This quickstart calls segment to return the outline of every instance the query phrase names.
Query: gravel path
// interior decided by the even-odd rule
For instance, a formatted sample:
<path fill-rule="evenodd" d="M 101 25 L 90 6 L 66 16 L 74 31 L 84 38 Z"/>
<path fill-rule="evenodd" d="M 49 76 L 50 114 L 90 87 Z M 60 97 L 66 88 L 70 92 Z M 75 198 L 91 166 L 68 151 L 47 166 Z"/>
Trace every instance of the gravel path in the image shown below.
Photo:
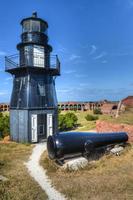
<path fill-rule="evenodd" d="M 33 150 L 32 155 L 30 157 L 29 161 L 26 163 L 25 164 L 28 169 L 28 170 L 30 174 L 38 183 L 45 192 L 47 195 L 49 200 L 65 200 L 66 198 L 53 187 L 50 180 L 46 174 L 46 170 L 44 170 L 42 166 L 41 167 L 39 163 L 40 159 L 40 158 L 42 154 L 46 149 L 46 143 L 39 143 L 38 145 L 37 143 Z"/>

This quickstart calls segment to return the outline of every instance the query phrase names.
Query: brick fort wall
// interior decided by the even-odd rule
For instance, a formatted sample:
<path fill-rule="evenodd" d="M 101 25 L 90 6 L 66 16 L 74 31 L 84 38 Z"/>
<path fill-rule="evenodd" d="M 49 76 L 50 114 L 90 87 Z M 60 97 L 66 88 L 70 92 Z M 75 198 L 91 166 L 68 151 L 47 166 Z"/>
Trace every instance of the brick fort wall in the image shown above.
<path fill-rule="evenodd" d="M 98 133 L 103 132 L 101 133 L 108 132 L 127 132 L 129 137 L 129 140 L 127 141 L 132 142 L 133 142 L 133 125 L 121 124 L 116 124 L 109 122 L 105 121 L 101 121 L 99 119 L 96 123 L 96 129 Z"/>

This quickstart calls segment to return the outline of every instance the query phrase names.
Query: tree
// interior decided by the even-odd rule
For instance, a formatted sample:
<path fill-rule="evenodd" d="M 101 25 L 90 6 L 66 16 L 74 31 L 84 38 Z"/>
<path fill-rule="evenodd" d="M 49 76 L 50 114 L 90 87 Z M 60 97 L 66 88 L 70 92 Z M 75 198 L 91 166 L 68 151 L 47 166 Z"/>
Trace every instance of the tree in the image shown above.
<path fill-rule="evenodd" d="M 71 129 L 75 127 L 76 127 L 78 119 L 76 115 L 74 113 L 68 112 L 67 114 L 66 112 L 65 119 L 66 125 L 66 129 L 70 130 Z"/>
<path fill-rule="evenodd" d="M 61 114 L 57 115 L 59 116 L 58 119 L 58 126 L 60 131 L 61 131 L 65 130 L 66 126 L 65 117 L 65 115 Z"/>
<path fill-rule="evenodd" d="M 10 134 L 8 133 L 10 132 L 9 129 L 10 129 L 9 126 L 9 116 L 5 115 L 5 117 L 1 112 L 0 115 L 0 135 L 2 138 Z"/>
<path fill-rule="evenodd" d="M 61 112 L 61 109 L 59 107 L 58 109 L 58 114 L 62 113 Z"/>
<path fill-rule="evenodd" d="M 74 113 L 68 112 L 70 113 L 63 114 L 59 114 L 59 130 L 62 131 L 70 130 L 76 127 L 78 119 L 76 115 Z"/>

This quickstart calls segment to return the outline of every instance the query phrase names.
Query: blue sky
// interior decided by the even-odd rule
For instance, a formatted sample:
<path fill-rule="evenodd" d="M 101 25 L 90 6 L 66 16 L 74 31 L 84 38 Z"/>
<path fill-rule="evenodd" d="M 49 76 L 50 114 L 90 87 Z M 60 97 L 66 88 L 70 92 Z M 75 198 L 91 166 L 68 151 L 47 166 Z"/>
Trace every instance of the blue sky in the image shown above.
<path fill-rule="evenodd" d="M 0 24 L 1 22 L 0 36 L 0 102 L 4 101 L 8 102 L 10 98 L 12 87 L 12 77 L 8 74 L 4 72 L 4 56 L 16 53 L 16 44 L 20 42 L 21 27 L 19 23 L 22 18 L 30 16 L 33 11 L 37 11 L 39 16 L 40 17 L 45 19 L 49 24 L 49 28 L 48 32 L 49 36 L 49 42 L 54 48 L 53 54 L 58 54 L 61 62 L 61 76 L 56 79 L 57 96 L 59 101 L 71 101 L 69 100 L 87 101 L 107 99 L 112 100 L 118 100 L 129 95 L 133 95 L 133 0 L 18 0 L 5 0 L 1 2 L 0 11 Z"/>

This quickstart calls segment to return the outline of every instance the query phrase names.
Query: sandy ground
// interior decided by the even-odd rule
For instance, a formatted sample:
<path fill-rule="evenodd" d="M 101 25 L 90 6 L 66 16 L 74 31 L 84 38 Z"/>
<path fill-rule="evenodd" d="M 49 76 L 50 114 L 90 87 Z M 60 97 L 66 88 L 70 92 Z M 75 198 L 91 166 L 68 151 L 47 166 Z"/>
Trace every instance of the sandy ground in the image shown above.
<path fill-rule="evenodd" d="M 88 132 L 93 133 L 97 133 L 96 129 L 91 129 L 93 130 L 83 131 L 80 132 Z"/>
<path fill-rule="evenodd" d="M 45 192 L 47 195 L 49 200 L 65 200 L 66 198 L 53 187 L 50 180 L 46 174 L 46 170 L 45 170 L 41 167 L 39 163 L 40 159 L 40 158 L 42 154 L 46 149 L 46 143 L 39 143 L 41 144 L 36 144 L 36 145 L 33 150 L 32 155 L 30 157 L 29 161 L 26 163 L 25 164 L 28 169 L 28 170 L 30 174 L 38 183 Z"/>

